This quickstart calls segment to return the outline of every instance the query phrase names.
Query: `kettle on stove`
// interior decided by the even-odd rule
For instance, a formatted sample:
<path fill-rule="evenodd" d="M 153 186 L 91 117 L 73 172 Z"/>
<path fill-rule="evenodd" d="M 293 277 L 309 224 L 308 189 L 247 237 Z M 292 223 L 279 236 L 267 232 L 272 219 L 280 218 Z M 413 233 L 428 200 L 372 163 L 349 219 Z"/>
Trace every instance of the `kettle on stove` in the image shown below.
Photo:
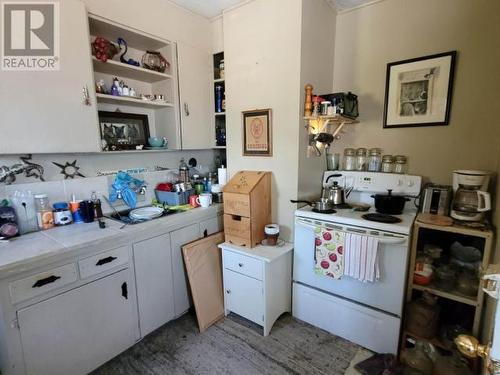
<path fill-rule="evenodd" d="M 463 170 L 457 170 L 453 172 L 453 184 L 454 196 L 452 206 L 451 215 L 454 219 L 471 222 L 482 221 L 487 211 L 491 210 L 491 198 L 489 193 L 487 192 L 491 173 L 483 171 Z"/>

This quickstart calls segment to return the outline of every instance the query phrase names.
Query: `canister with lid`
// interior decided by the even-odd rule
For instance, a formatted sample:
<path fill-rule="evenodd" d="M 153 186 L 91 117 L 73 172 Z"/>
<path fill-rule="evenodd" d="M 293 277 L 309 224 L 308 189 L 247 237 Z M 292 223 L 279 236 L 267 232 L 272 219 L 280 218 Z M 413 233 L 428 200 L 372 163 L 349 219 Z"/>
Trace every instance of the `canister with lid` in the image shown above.
<path fill-rule="evenodd" d="M 38 194 L 34 196 L 37 215 L 37 219 L 39 228 L 43 230 L 52 228 L 54 225 L 54 221 L 52 209 L 50 206 L 47 194 Z"/>
<path fill-rule="evenodd" d="M 343 159 L 344 166 L 344 170 L 349 171 L 351 171 L 355 170 L 356 166 L 356 162 L 355 151 L 353 148 L 346 148 L 344 151 L 344 161 Z"/>
<path fill-rule="evenodd" d="M 53 204 L 53 210 L 54 224 L 57 226 L 61 226 L 71 224 L 73 220 L 72 219 L 72 215 L 68 205 L 66 202 L 58 202 Z"/>
<path fill-rule="evenodd" d="M 384 155 L 382 158 L 382 172 L 387 173 L 393 173 L 394 169 L 394 159 L 392 155 Z"/>
<path fill-rule="evenodd" d="M 368 171 L 374 172 L 378 172 L 381 170 L 382 158 L 381 153 L 381 149 L 379 148 L 371 148 L 369 154 Z"/>
<path fill-rule="evenodd" d="M 359 171 L 366 171 L 368 168 L 368 164 L 367 149 L 365 148 L 358 148 L 356 151 L 356 170 Z"/>
<path fill-rule="evenodd" d="M 401 155 L 397 155 L 393 158 L 395 159 L 394 169 L 394 173 L 403 174 L 407 173 L 407 160 L 406 156 Z"/>

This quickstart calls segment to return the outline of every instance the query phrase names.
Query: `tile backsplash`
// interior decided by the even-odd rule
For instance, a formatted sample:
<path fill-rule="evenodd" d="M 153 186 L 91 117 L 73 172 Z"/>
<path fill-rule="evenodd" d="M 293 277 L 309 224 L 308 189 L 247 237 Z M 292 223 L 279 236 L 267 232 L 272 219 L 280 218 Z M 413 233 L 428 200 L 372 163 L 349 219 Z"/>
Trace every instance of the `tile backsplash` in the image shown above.
<path fill-rule="evenodd" d="M 29 191 L 34 194 L 39 194 L 43 193 L 47 194 L 51 204 L 61 201 L 71 201 L 73 193 L 77 200 L 90 199 L 92 192 L 96 192 L 102 203 L 102 208 L 104 213 L 108 213 L 112 211 L 105 199 L 101 199 L 103 195 L 108 196 L 110 183 L 114 179 L 110 176 L 103 176 L 99 177 L 81 178 L 71 180 L 40 182 L 26 183 L 0 186 L 0 198 L 7 198 L 13 195 L 15 191 L 25 192 Z M 154 190 L 158 182 L 172 180 L 172 171 L 160 171 L 158 172 L 147 172 L 142 175 L 147 185 L 146 195 L 142 198 L 138 200 L 138 205 L 149 205 L 155 196 Z M 126 208 L 122 201 L 118 201 L 112 205 L 118 210 Z"/>

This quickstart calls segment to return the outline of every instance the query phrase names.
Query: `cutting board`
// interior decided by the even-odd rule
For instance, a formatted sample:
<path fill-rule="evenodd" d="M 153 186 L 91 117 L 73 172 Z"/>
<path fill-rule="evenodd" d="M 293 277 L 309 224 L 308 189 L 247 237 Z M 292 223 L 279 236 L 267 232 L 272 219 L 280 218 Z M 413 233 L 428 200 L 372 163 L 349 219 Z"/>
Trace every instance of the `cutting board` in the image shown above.
<path fill-rule="evenodd" d="M 196 313 L 200 332 L 204 332 L 209 327 L 224 316 L 224 299 L 223 292 L 221 252 L 218 245 L 224 242 L 224 233 L 220 232 L 208 237 L 193 242 L 183 246 L 182 250 L 185 264 Z"/>
<path fill-rule="evenodd" d="M 450 217 L 442 215 L 423 213 L 422 213 L 417 216 L 417 221 L 424 223 L 429 224 L 440 226 L 449 226 L 453 225 L 453 219 Z"/>

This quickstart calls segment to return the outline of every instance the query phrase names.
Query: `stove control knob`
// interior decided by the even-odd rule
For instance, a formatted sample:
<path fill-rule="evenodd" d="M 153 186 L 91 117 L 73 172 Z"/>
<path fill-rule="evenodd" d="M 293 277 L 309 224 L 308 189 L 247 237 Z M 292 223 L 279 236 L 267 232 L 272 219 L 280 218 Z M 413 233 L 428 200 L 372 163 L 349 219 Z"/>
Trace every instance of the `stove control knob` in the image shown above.
<path fill-rule="evenodd" d="M 410 179 L 407 183 L 408 187 L 410 187 L 414 186 L 414 181 Z"/>
<path fill-rule="evenodd" d="M 400 179 L 398 179 L 397 185 L 400 186 L 404 184 L 404 181 Z"/>

